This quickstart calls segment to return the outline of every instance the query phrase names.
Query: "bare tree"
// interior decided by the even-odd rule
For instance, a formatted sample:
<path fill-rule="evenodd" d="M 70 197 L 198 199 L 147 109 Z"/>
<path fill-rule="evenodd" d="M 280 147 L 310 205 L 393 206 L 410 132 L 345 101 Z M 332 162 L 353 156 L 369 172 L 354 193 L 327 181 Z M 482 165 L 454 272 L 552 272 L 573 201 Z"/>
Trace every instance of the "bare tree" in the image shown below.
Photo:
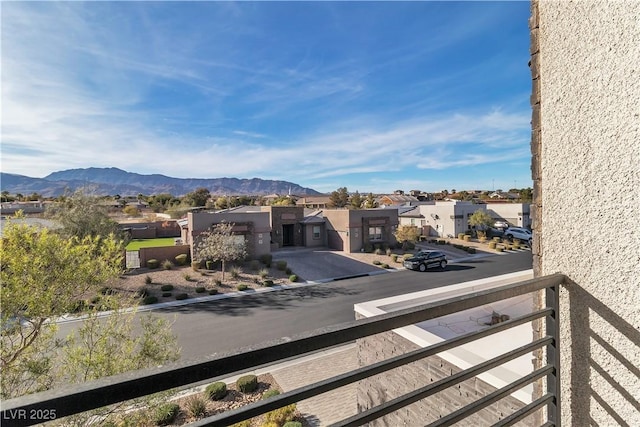
<path fill-rule="evenodd" d="M 211 230 L 201 233 L 198 237 L 198 241 L 194 248 L 194 259 L 201 261 L 209 260 L 222 262 L 222 280 L 224 280 L 225 266 L 226 262 L 242 259 L 246 256 L 246 243 L 243 236 L 233 234 L 234 223 L 222 222 L 213 226 Z"/>

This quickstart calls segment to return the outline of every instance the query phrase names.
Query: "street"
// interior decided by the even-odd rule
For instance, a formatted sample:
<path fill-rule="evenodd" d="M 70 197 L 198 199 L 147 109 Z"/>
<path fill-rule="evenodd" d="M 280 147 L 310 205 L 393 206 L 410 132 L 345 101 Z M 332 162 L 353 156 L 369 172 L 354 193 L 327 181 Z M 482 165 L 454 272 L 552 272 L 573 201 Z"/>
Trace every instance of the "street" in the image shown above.
<path fill-rule="evenodd" d="M 248 294 L 240 297 L 154 310 L 153 313 L 173 321 L 173 331 L 177 336 L 183 359 L 192 359 L 219 352 L 224 352 L 284 337 L 289 337 L 318 328 L 354 320 L 353 306 L 357 303 L 504 274 L 531 268 L 531 252 L 525 251 L 508 255 L 479 258 L 468 262 L 450 264 L 446 270 L 430 270 L 424 273 L 403 270 L 396 272 L 343 280 L 286 290 L 281 290 L 259 294 Z M 78 324 L 74 321 L 60 324 L 60 334 L 65 335 Z"/>

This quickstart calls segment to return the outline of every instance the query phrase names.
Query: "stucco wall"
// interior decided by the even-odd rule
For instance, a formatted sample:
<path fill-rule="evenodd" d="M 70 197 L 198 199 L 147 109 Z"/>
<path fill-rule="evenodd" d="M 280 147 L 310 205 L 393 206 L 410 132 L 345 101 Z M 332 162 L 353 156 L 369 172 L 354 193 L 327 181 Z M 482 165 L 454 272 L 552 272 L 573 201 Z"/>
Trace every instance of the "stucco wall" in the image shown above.
<path fill-rule="evenodd" d="M 640 230 L 640 17 L 640 1 L 586 1 L 541 2 L 533 2 L 533 10 L 538 9 L 539 31 L 532 31 L 532 44 L 539 42 L 539 55 L 531 64 L 539 69 L 539 88 L 534 84 L 534 97 L 539 89 L 540 114 L 537 119 L 534 104 L 534 156 L 536 121 L 540 124 L 540 162 L 534 165 L 534 180 L 538 180 L 539 204 L 536 221 L 541 221 L 539 239 L 541 259 L 536 271 L 542 274 L 558 272 L 566 274 L 572 281 L 561 294 L 562 421 L 565 426 L 606 425 L 640 425 Z"/>

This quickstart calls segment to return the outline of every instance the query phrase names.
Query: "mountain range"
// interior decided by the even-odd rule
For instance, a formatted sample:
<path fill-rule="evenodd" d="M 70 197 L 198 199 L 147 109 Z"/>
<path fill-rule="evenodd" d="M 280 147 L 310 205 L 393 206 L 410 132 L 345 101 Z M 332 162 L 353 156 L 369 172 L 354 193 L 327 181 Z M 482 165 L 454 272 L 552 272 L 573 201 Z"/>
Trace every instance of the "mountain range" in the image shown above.
<path fill-rule="evenodd" d="M 276 180 L 225 178 L 197 179 L 187 178 L 175 178 L 158 174 L 146 175 L 129 172 L 116 168 L 82 168 L 54 172 L 43 178 L 33 178 L 21 175 L 0 172 L 0 187 L 2 191 L 7 191 L 11 194 L 20 193 L 26 195 L 38 193 L 45 197 L 55 197 L 63 194 L 67 190 L 73 190 L 84 187 L 90 187 L 93 193 L 97 195 L 114 195 L 129 196 L 141 194 L 150 195 L 164 193 L 168 193 L 174 196 L 182 196 L 199 188 L 205 188 L 215 195 L 259 195 L 276 194 L 321 195 L 318 191 L 285 181 Z"/>

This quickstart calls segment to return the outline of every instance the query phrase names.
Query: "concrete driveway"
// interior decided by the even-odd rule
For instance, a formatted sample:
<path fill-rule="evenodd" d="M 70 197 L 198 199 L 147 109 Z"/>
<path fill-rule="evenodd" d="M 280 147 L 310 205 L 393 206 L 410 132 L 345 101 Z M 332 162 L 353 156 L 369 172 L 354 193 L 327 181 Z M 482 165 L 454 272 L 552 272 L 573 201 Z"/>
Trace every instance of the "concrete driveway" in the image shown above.
<path fill-rule="evenodd" d="M 301 280 L 308 281 L 319 281 L 363 275 L 370 273 L 379 273 L 381 268 L 342 255 L 340 251 L 336 251 L 325 248 L 285 248 L 272 252 L 274 262 L 278 260 L 283 260 L 287 261 L 287 265 Z"/>

